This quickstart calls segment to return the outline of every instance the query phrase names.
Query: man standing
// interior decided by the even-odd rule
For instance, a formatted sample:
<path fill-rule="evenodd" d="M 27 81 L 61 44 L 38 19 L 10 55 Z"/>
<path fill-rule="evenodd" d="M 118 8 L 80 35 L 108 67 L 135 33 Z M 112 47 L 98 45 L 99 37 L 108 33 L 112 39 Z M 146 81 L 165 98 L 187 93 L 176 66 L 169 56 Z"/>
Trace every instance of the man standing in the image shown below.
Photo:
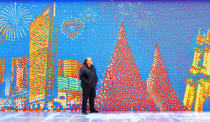
<path fill-rule="evenodd" d="M 93 65 L 92 59 L 89 57 L 87 57 L 84 62 L 82 67 L 80 69 L 79 75 L 80 77 L 82 89 L 83 92 L 82 97 L 83 97 L 82 100 L 82 114 L 87 114 L 87 110 L 86 112 L 87 106 L 87 100 L 89 97 L 90 113 L 97 113 L 100 111 L 95 110 L 94 105 L 94 101 L 96 94 L 96 89 L 95 89 L 97 81 L 96 69 L 95 68 Z"/>

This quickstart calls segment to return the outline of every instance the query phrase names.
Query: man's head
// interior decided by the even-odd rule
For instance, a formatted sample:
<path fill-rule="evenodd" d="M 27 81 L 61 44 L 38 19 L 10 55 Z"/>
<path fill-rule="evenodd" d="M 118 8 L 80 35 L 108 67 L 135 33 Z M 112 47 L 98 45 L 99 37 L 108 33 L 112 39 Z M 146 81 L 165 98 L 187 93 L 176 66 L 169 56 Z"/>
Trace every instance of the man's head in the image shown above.
<path fill-rule="evenodd" d="M 87 57 L 84 62 L 83 64 L 85 64 L 89 66 L 91 66 L 93 63 L 91 58 L 89 57 Z"/>

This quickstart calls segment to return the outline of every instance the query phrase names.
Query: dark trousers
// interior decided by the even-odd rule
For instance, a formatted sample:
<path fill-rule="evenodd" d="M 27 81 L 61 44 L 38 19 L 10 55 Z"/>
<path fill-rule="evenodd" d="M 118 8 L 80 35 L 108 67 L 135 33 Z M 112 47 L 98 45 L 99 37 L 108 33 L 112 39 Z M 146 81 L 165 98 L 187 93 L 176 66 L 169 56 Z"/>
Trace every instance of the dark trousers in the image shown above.
<path fill-rule="evenodd" d="M 83 93 L 82 96 L 83 96 L 82 101 L 82 112 L 85 112 L 87 109 L 87 99 L 89 98 L 90 111 L 94 111 L 95 110 L 94 105 L 94 101 L 96 94 L 95 86 L 94 88 L 91 88 L 86 86 L 82 86 Z"/>

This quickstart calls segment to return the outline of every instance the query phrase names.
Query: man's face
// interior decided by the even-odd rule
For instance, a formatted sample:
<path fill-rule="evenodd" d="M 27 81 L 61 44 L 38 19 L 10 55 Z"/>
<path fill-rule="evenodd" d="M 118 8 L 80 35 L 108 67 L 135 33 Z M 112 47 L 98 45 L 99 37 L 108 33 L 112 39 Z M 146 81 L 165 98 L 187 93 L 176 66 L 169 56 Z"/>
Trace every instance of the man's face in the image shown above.
<path fill-rule="evenodd" d="M 92 65 L 93 63 L 91 58 L 87 58 L 87 63 L 88 65 Z"/>

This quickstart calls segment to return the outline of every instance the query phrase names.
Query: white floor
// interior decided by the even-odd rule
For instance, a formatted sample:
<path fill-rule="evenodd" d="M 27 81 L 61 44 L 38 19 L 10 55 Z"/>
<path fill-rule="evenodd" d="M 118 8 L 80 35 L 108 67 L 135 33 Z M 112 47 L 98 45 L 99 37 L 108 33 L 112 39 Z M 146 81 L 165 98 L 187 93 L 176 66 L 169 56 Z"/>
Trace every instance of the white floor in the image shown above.
<path fill-rule="evenodd" d="M 81 112 L 0 112 L 0 122 L 210 122 L 210 112 L 203 112 L 199 113 L 191 112 L 160 112 L 156 113 L 146 112 L 103 112 L 85 115 L 82 115 Z"/>

